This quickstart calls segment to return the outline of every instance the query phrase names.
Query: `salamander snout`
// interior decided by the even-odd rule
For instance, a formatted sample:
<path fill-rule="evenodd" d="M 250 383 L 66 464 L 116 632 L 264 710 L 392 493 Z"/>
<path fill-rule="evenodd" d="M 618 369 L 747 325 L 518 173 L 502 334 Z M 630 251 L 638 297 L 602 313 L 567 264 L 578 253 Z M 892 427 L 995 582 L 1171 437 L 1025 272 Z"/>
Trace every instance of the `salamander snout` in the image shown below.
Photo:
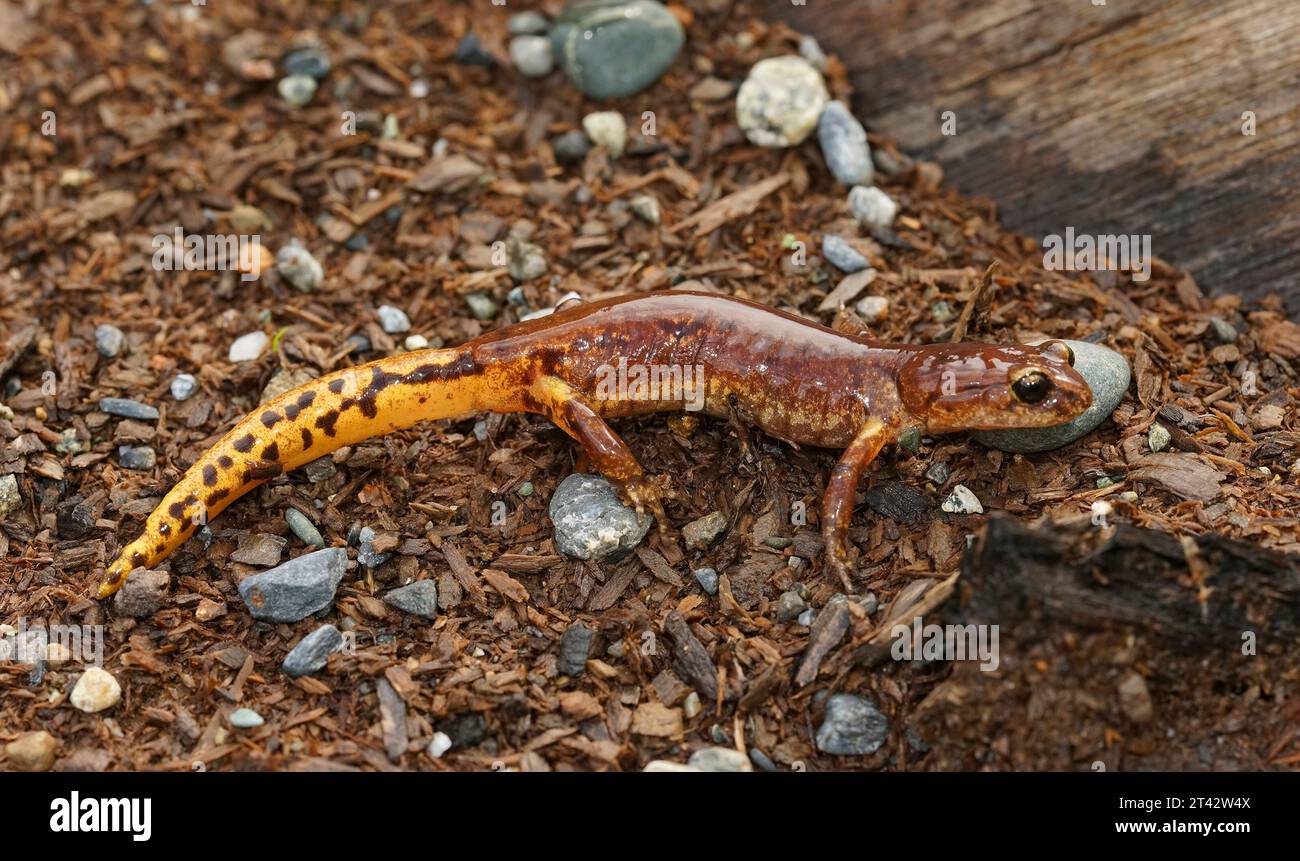
<path fill-rule="evenodd" d="M 903 363 L 898 376 L 899 393 L 909 413 L 931 432 L 1042 427 L 1068 423 L 1092 405 L 1092 394 L 1085 380 L 1072 368 L 1073 354 L 1063 341 L 1050 341 L 1038 346 L 998 346 L 976 343 L 964 343 L 921 347 Z"/>

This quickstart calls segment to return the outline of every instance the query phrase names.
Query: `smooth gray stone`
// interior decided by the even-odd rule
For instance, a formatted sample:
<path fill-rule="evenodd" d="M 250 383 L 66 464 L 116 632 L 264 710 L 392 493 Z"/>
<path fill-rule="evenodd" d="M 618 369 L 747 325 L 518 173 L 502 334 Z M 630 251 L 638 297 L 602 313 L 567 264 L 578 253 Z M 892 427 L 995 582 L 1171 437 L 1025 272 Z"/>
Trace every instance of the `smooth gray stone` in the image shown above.
<path fill-rule="evenodd" d="M 555 527 L 555 545 L 564 554 L 574 558 L 598 561 L 615 560 L 625 555 L 643 539 L 653 520 L 648 515 L 638 518 L 634 510 L 624 505 L 613 486 L 599 475 L 575 474 L 566 478 L 556 489 L 549 504 L 549 513 Z"/>
<path fill-rule="evenodd" d="M 1122 355 L 1106 347 L 1083 341 L 1065 340 L 1075 354 L 1075 369 L 1088 383 L 1092 391 L 1093 403 L 1081 416 L 1068 423 L 1051 427 L 973 432 L 974 438 L 985 445 L 1008 452 L 1031 453 L 1056 449 L 1072 443 L 1098 427 L 1117 407 L 1128 388 L 1131 376 L 1128 364 Z"/>
<path fill-rule="evenodd" d="M 865 129 L 842 102 L 832 101 L 824 109 L 818 123 L 817 133 L 820 146 L 828 166 L 838 182 L 844 185 L 870 185 L 874 177 L 874 169 Z"/>
<path fill-rule="evenodd" d="M 433 620 L 437 615 L 437 586 L 433 580 L 426 579 L 416 581 L 391 591 L 384 596 L 384 602 L 404 612 Z"/>
<path fill-rule="evenodd" d="M 556 58 L 569 79 L 586 95 L 595 99 L 621 98 L 641 91 L 657 80 L 676 59 L 684 44 L 685 34 L 680 24 L 664 5 L 653 0 L 580 0 L 567 4 L 550 33 Z"/>
<path fill-rule="evenodd" d="M 282 664 L 282 670 L 287 674 L 295 677 L 307 675 L 320 671 L 326 666 L 328 656 L 339 649 L 342 644 L 342 635 L 334 625 L 326 624 L 304 637 L 288 654 Z"/>

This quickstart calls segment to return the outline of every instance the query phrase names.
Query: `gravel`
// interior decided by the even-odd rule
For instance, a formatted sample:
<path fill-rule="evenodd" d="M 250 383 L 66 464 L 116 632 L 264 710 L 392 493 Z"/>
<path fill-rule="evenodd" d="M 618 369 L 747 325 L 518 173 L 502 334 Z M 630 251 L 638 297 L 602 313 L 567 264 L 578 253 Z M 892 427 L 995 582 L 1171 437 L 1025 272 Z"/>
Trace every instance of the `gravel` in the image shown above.
<path fill-rule="evenodd" d="M 584 672 L 594 633 L 580 621 L 569 626 L 559 640 L 557 670 L 560 674 L 575 677 Z"/>
<path fill-rule="evenodd" d="M 159 419 L 159 412 L 156 408 L 131 399 L 109 397 L 99 400 L 99 408 L 104 412 L 114 416 L 145 421 L 153 421 Z"/>
<path fill-rule="evenodd" d="M 433 620 L 437 615 L 437 586 L 433 580 L 426 579 L 416 581 L 391 591 L 385 595 L 383 600 L 390 605 L 406 613 Z"/>
<path fill-rule="evenodd" d="M 296 677 L 308 675 L 319 671 L 326 666 L 328 657 L 342 646 L 342 635 L 334 625 L 326 623 L 301 639 L 284 659 L 281 669 L 287 674 Z"/>
<path fill-rule="evenodd" d="M 621 558 L 638 545 L 650 528 L 652 520 L 649 516 L 638 517 L 635 511 L 623 504 L 615 488 L 600 476 L 579 473 L 566 477 L 556 489 L 549 504 L 548 510 L 555 527 L 555 543 L 560 552 L 574 558 L 596 561 L 609 561 Z"/>
<path fill-rule="evenodd" d="M 816 742 L 818 749 L 825 753 L 836 755 L 866 755 L 874 752 L 882 746 L 888 737 L 889 721 L 871 701 L 863 697 L 847 694 L 834 694 L 827 700 L 824 721 L 817 729 Z"/>

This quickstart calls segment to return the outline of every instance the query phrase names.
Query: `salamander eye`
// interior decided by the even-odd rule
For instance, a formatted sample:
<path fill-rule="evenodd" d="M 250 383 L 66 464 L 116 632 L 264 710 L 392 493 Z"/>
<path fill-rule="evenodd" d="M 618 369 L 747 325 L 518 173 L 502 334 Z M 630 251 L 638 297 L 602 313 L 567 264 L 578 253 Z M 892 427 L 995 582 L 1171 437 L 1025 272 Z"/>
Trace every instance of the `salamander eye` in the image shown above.
<path fill-rule="evenodd" d="M 1052 386 L 1051 380 L 1041 371 L 1034 369 L 1027 369 L 1015 375 L 1012 381 L 1011 388 L 1016 398 L 1023 403 L 1030 404 L 1035 404 L 1040 402 L 1046 397 Z"/>
<path fill-rule="evenodd" d="M 1044 352 L 1048 353 L 1066 361 L 1072 368 L 1075 363 L 1075 356 L 1071 347 L 1063 341 L 1055 340 L 1043 344 L 1041 348 Z"/>

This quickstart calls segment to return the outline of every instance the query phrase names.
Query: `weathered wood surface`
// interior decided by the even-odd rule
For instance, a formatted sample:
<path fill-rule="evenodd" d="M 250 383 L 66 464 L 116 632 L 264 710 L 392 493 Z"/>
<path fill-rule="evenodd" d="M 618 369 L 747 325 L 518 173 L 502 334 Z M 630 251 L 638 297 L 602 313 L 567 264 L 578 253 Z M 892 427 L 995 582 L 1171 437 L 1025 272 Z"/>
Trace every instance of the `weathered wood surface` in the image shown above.
<path fill-rule="evenodd" d="M 956 188 L 996 200 L 1003 222 L 1038 239 L 1072 225 L 1078 233 L 1151 233 L 1154 255 L 1190 270 L 1208 292 L 1232 291 L 1254 296 L 1275 292 L 1283 294 L 1293 315 L 1300 309 L 1300 4 L 1260 0 L 1151 0 L 1102 4 L 1024 0 L 865 0 L 797 6 L 786 0 L 765 0 L 770 15 L 814 36 L 845 63 L 855 87 L 855 110 L 871 129 L 892 136 L 912 155 L 939 161 Z M 943 136 L 940 115 L 956 112 L 956 135 Z M 1254 111 L 1258 133 L 1243 136 L 1243 112 Z"/>

